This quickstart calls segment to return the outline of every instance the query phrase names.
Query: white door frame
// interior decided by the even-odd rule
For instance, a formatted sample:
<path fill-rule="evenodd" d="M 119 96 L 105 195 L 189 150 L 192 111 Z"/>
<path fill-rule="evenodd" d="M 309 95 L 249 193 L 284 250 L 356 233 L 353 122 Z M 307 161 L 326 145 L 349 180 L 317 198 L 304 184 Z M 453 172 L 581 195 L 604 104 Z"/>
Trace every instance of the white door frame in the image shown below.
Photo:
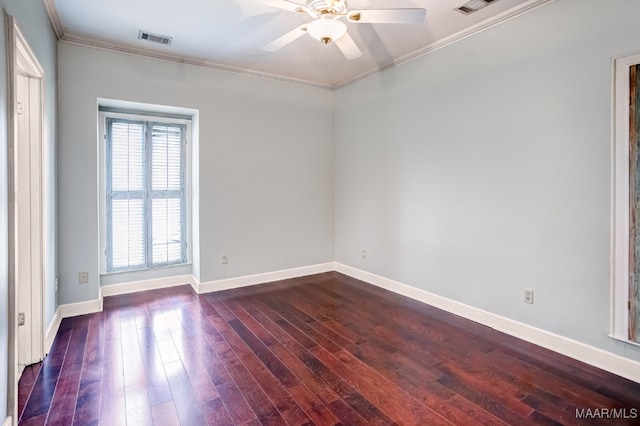
<path fill-rule="evenodd" d="M 612 221 L 611 256 L 611 288 L 610 337 L 629 343 L 638 344 L 630 341 L 629 330 L 629 302 L 631 297 L 629 280 L 630 274 L 629 256 L 630 238 L 630 203 L 629 198 L 630 190 L 629 186 L 630 170 L 629 152 L 630 138 L 630 110 L 629 106 L 630 92 L 630 67 L 640 63 L 640 51 L 636 53 L 614 58 L 612 62 L 613 88 L 613 122 L 612 189 L 611 212 Z"/>
<path fill-rule="evenodd" d="M 8 100 L 7 104 L 8 116 L 7 124 L 8 136 L 8 169 L 9 275 L 9 326 L 8 414 L 12 419 L 13 424 L 17 424 L 17 383 L 19 379 L 18 332 L 18 289 L 17 262 L 29 262 L 31 289 L 31 297 L 30 316 L 27 320 L 31 336 L 31 350 L 26 359 L 32 363 L 43 359 L 45 350 L 44 337 L 44 252 L 46 231 L 44 225 L 43 155 L 44 151 L 44 71 L 17 24 L 14 17 L 6 15 L 7 42 Z M 18 243 L 25 243 L 16 239 L 17 209 L 17 190 L 30 193 L 30 221 L 31 237 L 28 243 L 29 259 L 18 259 Z M 18 114 L 29 113 L 33 122 L 30 128 L 28 158 L 18 158 Z M 29 101 L 29 111 L 21 111 L 17 102 L 17 92 L 18 76 L 28 77 L 32 89 Z M 17 167 L 29 167 L 29 188 L 17 188 Z"/>

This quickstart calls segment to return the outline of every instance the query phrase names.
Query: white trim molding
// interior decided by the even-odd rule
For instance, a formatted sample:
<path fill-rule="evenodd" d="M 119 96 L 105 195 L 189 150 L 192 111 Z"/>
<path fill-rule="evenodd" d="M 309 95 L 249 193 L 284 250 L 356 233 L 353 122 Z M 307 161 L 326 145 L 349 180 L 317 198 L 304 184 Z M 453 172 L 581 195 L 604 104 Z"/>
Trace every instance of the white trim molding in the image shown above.
<path fill-rule="evenodd" d="M 270 272 L 212 281 L 201 283 L 197 286 L 197 293 L 199 294 L 230 289 L 277 281 L 328 272 L 336 270 L 334 262 L 327 263 Z"/>
<path fill-rule="evenodd" d="M 323 89 L 332 89 L 332 86 L 291 77 L 284 77 L 274 74 L 221 64 L 200 58 L 150 50 L 122 43 L 101 40 L 83 35 L 73 34 L 66 32 L 60 41 L 68 44 L 115 52 L 165 61 L 174 62 L 211 69 L 223 72 L 228 72 L 236 74 L 300 85 Z"/>
<path fill-rule="evenodd" d="M 98 312 L 102 311 L 102 301 L 103 297 L 132 293 L 181 285 L 190 284 L 197 294 L 226 290 L 328 272 L 336 271 L 362 281 L 385 289 L 487 326 L 499 331 L 578 360 L 634 381 L 640 383 L 640 362 L 635 361 L 589 345 L 459 302 L 368 272 L 336 262 L 330 262 L 321 264 L 200 283 L 194 275 L 183 275 L 165 278 L 110 285 L 102 287 L 98 299 L 79 303 L 60 305 L 47 332 L 47 348 L 48 350 L 63 318 Z"/>
<path fill-rule="evenodd" d="M 7 143 L 9 155 L 7 164 L 8 194 L 8 315 L 7 330 L 8 343 L 7 384 L 7 412 L 17 423 L 18 399 L 17 386 L 23 366 L 41 361 L 44 356 L 44 277 L 45 266 L 44 249 L 46 245 L 47 230 L 43 221 L 43 208 L 45 196 L 42 181 L 43 164 L 42 160 L 44 133 L 44 70 L 13 16 L 5 13 L 7 78 Z M 25 98 L 25 116 L 30 117 L 29 124 L 19 121 L 18 106 L 20 79 L 27 84 L 29 93 Z M 25 232 L 38 234 L 25 246 L 15 242 L 24 237 Z M 18 311 L 25 312 L 27 320 L 26 325 L 20 328 L 16 320 Z M 20 170 L 26 170 L 27 179 L 19 185 L 18 175 Z M 32 278 L 25 281 L 26 287 L 18 286 L 21 274 Z M 31 205 L 27 208 L 21 207 L 22 198 L 30 199 Z M 30 135 L 25 138 L 20 137 L 21 132 Z"/>
<path fill-rule="evenodd" d="M 480 309 L 423 290 L 368 272 L 342 264 L 336 263 L 336 271 L 368 283 L 460 316 L 529 342 L 610 372 L 634 381 L 640 383 L 640 362 L 635 361 L 589 345 Z"/>
<path fill-rule="evenodd" d="M 61 40 L 65 34 L 63 25 L 55 4 L 55 0 L 43 0 L 44 5 L 55 34 L 58 40 Z"/>
<path fill-rule="evenodd" d="M 640 63 L 640 52 L 613 59 L 612 64 L 613 85 L 612 114 L 613 127 L 612 148 L 612 177 L 611 183 L 612 189 L 611 212 L 612 221 L 611 228 L 611 317 L 610 334 L 613 338 L 629 342 L 629 313 L 628 304 L 630 295 L 629 290 L 629 252 L 630 240 L 629 231 L 630 223 L 629 212 L 630 208 L 629 201 L 630 190 L 629 185 L 630 172 L 629 167 L 629 142 L 630 137 L 629 128 L 630 67 Z"/>
<path fill-rule="evenodd" d="M 189 284 L 197 294 L 230 289 L 316 274 L 336 270 L 333 262 L 327 263 L 250 275 L 200 283 L 196 277 L 190 274 L 168 277 L 101 286 L 98 299 L 76 303 L 60 305 L 57 310 L 47 333 L 47 344 L 52 341 L 62 319 L 69 317 L 101 312 L 103 308 L 103 297 L 114 296 Z"/>
<path fill-rule="evenodd" d="M 91 300 L 83 302 L 59 305 L 58 309 L 59 311 L 59 316 L 61 319 L 83 315 L 101 312 L 102 310 L 102 298 L 100 295 L 98 299 Z"/>
<path fill-rule="evenodd" d="M 60 314 L 60 305 L 56 310 L 49 326 L 47 329 L 45 337 L 45 355 L 51 352 L 50 351 L 54 340 L 57 334 L 59 328 L 61 324 L 62 318 Z"/>
<path fill-rule="evenodd" d="M 10 416 L 6 418 L 3 423 L 2 426 L 12 426 L 13 422 L 12 421 L 12 417 Z"/>
<path fill-rule="evenodd" d="M 513 8 L 503 12 L 484 21 L 432 43 L 392 61 L 376 66 L 371 70 L 334 85 L 320 83 L 289 77 L 285 77 L 265 72 L 244 68 L 230 66 L 192 56 L 187 56 L 171 53 L 163 53 L 118 42 L 108 41 L 66 32 L 53 0 L 43 0 L 52 25 L 59 40 L 66 43 L 163 60 L 176 62 L 244 75 L 324 89 L 334 90 L 380 73 L 386 69 L 432 52 L 482 32 L 502 23 L 523 15 L 557 0 L 529 0 Z"/>
<path fill-rule="evenodd" d="M 184 274 L 186 275 L 181 275 L 162 278 L 143 280 L 124 283 L 107 285 L 101 286 L 102 297 L 114 296 L 164 288 L 190 284 L 196 291 L 196 280 L 194 276 L 190 274 Z"/>
<path fill-rule="evenodd" d="M 436 41 L 401 57 L 376 67 L 376 68 L 346 80 L 331 87 L 333 89 L 338 89 L 378 74 L 387 69 L 411 60 L 428 54 L 483 32 L 503 23 L 524 15 L 546 5 L 556 1 L 557 0 L 529 0 L 511 9 L 505 11 L 493 17 Z"/>

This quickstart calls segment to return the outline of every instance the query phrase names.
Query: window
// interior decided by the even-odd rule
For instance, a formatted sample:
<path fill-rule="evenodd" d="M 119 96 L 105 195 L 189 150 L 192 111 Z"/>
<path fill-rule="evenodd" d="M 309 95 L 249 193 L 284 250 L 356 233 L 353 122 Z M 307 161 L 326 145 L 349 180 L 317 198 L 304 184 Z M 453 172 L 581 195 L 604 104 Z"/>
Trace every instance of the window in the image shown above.
<path fill-rule="evenodd" d="M 104 269 L 107 273 L 145 269 L 187 262 L 187 171 L 186 150 L 190 123 L 186 120 L 113 113 L 103 113 L 105 134 L 105 165 L 104 185 L 105 209 L 104 213 L 105 265 Z"/>

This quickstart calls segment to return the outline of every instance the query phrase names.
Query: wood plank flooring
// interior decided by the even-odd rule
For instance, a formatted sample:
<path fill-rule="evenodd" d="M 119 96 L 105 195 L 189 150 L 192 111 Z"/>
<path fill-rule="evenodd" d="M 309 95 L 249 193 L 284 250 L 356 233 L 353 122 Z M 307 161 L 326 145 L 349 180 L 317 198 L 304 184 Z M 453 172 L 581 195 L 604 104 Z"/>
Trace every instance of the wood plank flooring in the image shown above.
<path fill-rule="evenodd" d="M 394 425 L 640 424 L 638 419 L 576 419 L 576 409 L 619 409 L 629 417 L 640 408 L 640 385 L 453 315 L 333 272 L 291 280 L 198 296 L 187 286 L 105 298 L 103 313 L 64 319 L 48 357 L 40 364 L 28 367 L 19 382 L 20 425 L 288 425 Z"/>

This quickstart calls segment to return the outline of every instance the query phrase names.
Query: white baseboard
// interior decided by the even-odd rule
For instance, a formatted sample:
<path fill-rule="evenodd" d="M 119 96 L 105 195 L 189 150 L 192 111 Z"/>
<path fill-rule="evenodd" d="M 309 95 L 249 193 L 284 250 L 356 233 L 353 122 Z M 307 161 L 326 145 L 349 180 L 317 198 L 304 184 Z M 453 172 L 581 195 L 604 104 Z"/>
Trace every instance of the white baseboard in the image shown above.
<path fill-rule="evenodd" d="M 129 282 L 120 284 L 116 284 L 101 286 L 102 297 L 112 296 L 139 292 L 149 290 L 158 289 L 182 285 L 188 284 L 195 288 L 196 288 L 196 280 L 194 276 L 190 274 L 161 278 Z"/>
<path fill-rule="evenodd" d="M 98 312 L 102 311 L 102 303 L 103 297 L 134 293 L 143 291 L 189 284 L 197 294 L 259 284 L 331 271 L 336 270 L 333 262 L 328 263 L 258 274 L 200 283 L 194 276 L 190 274 L 168 277 L 101 286 L 98 299 L 85 302 L 61 305 L 56 312 L 59 321 L 64 318 Z"/>
<path fill-rule="evenodd" d="M 58 310 L 60 319 L 77 316 L 95 313 L 102 311 L 102 298 L 100 295 L 99 298 L 94 300 L 76 303 L 59 305 Z"/>
<path fill-rule="evenodd" d="M 193 275 L 186 275 L 105 286 L 100 288 L 99 299 L 90 301 L 59 306 L 46 335 L 47 350 L 49 349 L 62 319 L 102 311 L 102 301 L 103 297 L 187 284 L 191 285 L 197 294 L 230 289 L 288 279 L 332 271 L 336 271 L 371 284 L 485 325 L 505 333 L 640 383 L 640 362 L 635 361 L 601 349 L 489 312 L 374 274 L 335 262 L 321 264 L 200 283 Z"/>
<path fill-rule="evenodd" d="M 595 347 L 501 316 L 462 303 L 377 275 L 342 264 L 336 262 L 335 267 L 336 271 L 368 283 L 441 309 L 487 326 L 510 335 L 543 347 L 602 369 L 634 381 L 640 383 L 640 362 L 635 361 Z"/>
<path fill-rule="evenodd" d="M 60 312 L 60 305 L 56 310 L 49 326 L 47 329 L 45 337 L 45 355 L 47 355 L 50 351 L 54 340 L 61 323 L 62 319 Z"/>
<path fill-rule="evenodd" d="M 335 271 L 335 262 L 320 264 L 290 269 L 232 278 L 212 281 L 197 284 L 197 293 L 199 294 L 230 289 L 271 282 L 327 272 Z"/>
<path fill-rule="evenodd" d="M 11 426 L 13 425 L 12 421 L 12 417 L 10 416 L 6 418 L 2 425 L 3 426 Z"/>
<path fill-rule="evenodd" d="M 60 305 L 54 318 L 57 322 L 53 321 L 47 334 L 47 344 L 49 344 L 50 332 L 52 342 L 60 322 L 64 318 L 88 314 L 102 311 L 103 297 L 134 293 L 149 290 L 158 289 L 188 284 L 192 286 L 193 290 L 198 294 L 235 288 L 316 274 L 335 270 L 334 262 L 327 263 L 271 272 L 200 283 L 193 275 L 188 274 L 170 277 L 101 286 L 99 290 L 99 298 L 91 301 Z"/>

